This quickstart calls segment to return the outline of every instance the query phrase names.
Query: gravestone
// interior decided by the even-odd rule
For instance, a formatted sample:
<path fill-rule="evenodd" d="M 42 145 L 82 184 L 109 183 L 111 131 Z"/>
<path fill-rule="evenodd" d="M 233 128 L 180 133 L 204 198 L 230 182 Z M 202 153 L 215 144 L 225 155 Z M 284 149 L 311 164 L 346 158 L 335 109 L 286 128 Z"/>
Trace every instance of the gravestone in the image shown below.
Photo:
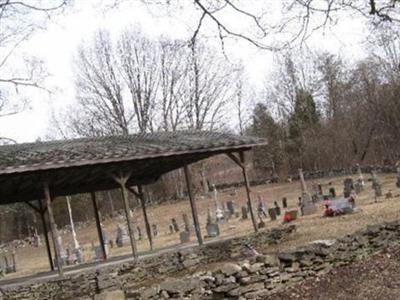
<path fill-rule="evenodd" d="M 344 193 L 344 198 L 346 198 L 350 197 L 351 192 L 355 189 L 353 179 L 349 177 L 350 178 L 346 178 L 343 183 L 344 184 L 344 188 L 343 195 Z"/>
<path fill-rule="evenodd" d="M 138 226 L 137 226 L 138 240 L 142 240 L 143 238 L 142 232 L 140 227 Z"/>
<path fill-rule="evenodd" d="M 225 217 L 224 212 L 222 209 L 218 208 L 216 208 L 215 212 L 215 216 L 216 222 L 224 223 L 223 222 L 225 221 Z"/>
<path fill-rule="evenodd" d="M 79 248 L 74 248 L 76 247 L 72 246 L 72 251 L 69 251 L 69 249 L 67 249 L 66 256 L 66 261 L 70 261 L 68 262 L 74 264 L 78 263 L 79 264 L 84 262 L 84 260 L 82 250 L 79 246 Z M 106 243 L 105 246 L 107 245 Z"/>
<path fill-rule="evenodd" d="M 11 255 L 12 257 L 13 266 L 12 267 L 13 272 L 17 272 L 17 265 L 16 261 L 17 261 L 16 257 L 16 253 L 13 251 Z"/>
<path fill-rule="evenodd" d="M 358 194 L 361 193 L 362 189 L 362 187 L 361 183 L 357 180 L 354 184 L 354 188 L 356 193 Z"/>
<path fill-rule="evenodd" d="M 230 213 L 231 216 L 234 216 L 235 214 L 235 203 L 231 200 L 227 202 L 227 208 Z"/>
<path fill-rule="evenodd" d="M 307 215 L 312 214 L 316 212 L 316 207 L 307 189 L 307 188 L 302 169 L 299 169 L 299 174 L 302 192 L 301 200 L 301 204 L 300 208 L 301 208 L 302 215 Z"/>
<path fill-rule="evenodd" d="M 180 232 L 179 227 L 175 218 L 172 218 L 171 221 L 174 231 L 175 232 L 179 232 L 179 230 Z"/>
<path fill-rule="evenodd" d="M 67 258 L 67 255 L 65 250 L 63 246 L 63 241 L 61 235 L 58 235 L 56 242 L 58 246 L 60 253 L 60 259 L 62 264 L 64 264 Z M 54 258 L 55 262 L 55 265 L 57 265 L 56 258 Z M 56 230 L 58 230 L 57 227 Z"/>
<path fill-rule="evenodd" d="M 33 247 L 40 247 L 41 245 L 41 241 L 40 234 L 39 236 L 36 232 L 33 237 Z"/>
<path fill-rule="evenodd" d="M 248 219 L 248 211 L 246 206 L 242 206 L 241 210 L 242 212 L 242 219 L 244 220 Z"/>
<path fill-rule="evenodd" d="M 361 186 L 361 191 L 364 188 L 365 184 L 361 168 L 359 164 L 357 164 L 357 169 L 359 177 L 357 180 L 357 182 L 359 182 Z"/>
<path fill-rule="evenodd" d="M 213 223 L 212 215 L 209 207 L 207 210 L 207 224 L 212 223 Z"/>
<path fill-rule="evenodd" d="M 271 221 L 275 221 L 277 217 L 276 214 L 276 209 L 274 208 L 270 208 L 269 210 L 268 208 L 268 213 L 271 220 Z"/>
<path fill-rule="evenodd" d="M 183 231 L 181 232 L 180 233 L 180 240 L 181 244 L 187 243 L 190 242 L 190 235 L 191 235 L 190 231 Z"/>
<path fill-rule="evenodd" d="M 17 271 L 16 260 L 16 256 L 15 252 L 12 252 L 11 257 L 12 258 L 7 257 L 7 254 L 3 257 L 4 261 L 4 273 L 6 274 L 13 273 Z M 11 263 L 10 265 L 9 259 L 11 259 Z"/>
<path fill-rule="evenodd" d="M 210 209 L 208 207 L 207 217 L 207 221 L 206 225 L 207 235 L 209 237 L 214 237 L 219 235 L 220 234 L 219 227 L 218 223 L 217 223 L 213 221 Z"/>
<path fill-rule="evenodd" d="M 267 217 L 266 208 L 266 207 L 264 203 L 260 197 L 258 201 L 258 204 L 257 209 L 259 218 L 261 219 L 263 217 Z"/>
<path fill-rule="evenodd" d="M 284 197 L 282 199 L 282 206 L 284 209 L 287 208 L 287 199 L 288 198 Z"/>
<path fill-rule="evenodd" d="M 154 237 L 158 236 L 158 228 L 157 224 L 152 224 L 152 233 Z"/>
<path fill-rule="evenodd" d="M 329 190 L 329 194 L 332 198 L 336 198 L 336 191 L 334 187 L 330 187 Z"/>
<path fill-rule="evenodd" d="M 211 223 L 206 225 L 207 235 L 209 237 L 215 237 L 220 235 L 219 225 L 216 223 Z"/>
<path fill-rule="evenodd" d="M 96 245 L 94 248 L 95 256 L 95 260 L 100 261 L 98 260 L 103 260 L 104 258 L 103 254 L 103 250 L 101 246 L 100 245 Z M 108 250 L 108 245 L 104 245 L 105 247 L 106 255 L 107 255 L 109 251 Z"/>
<path fill-rule="evenodd" d="M 116 243 L 118 247 L 122 247 L 126 244 L 130 242 L 130 239 L 125 226 L 119 224 L 117 228 L 117 234 Z"/>
<path fill-rule="evenodd" d="M 169 224 L 169 234 L 173 234 L 175 232 L 174 227 L 172 224 Z"/>
<path fill-rule="evenodd" d="M 319 182 L 317 186 L 319 195 L 322 196 L 323 194 L 323 190 L 321 182 L 320 184 Z"/>
<path fill-rule="evenodd" d="M 382 185 L 375 171 L 373 171 L 372 174 L 372 187 L 375 191 L 375 197 L 379 197 L 382 196 Z"/>
<path fill-rule="evenodd" d="M 190 229 L 190 224 L 189 219 L 187 215 L 187 214 L 184 213 L 182 216 L 184 224 L 184 228 L 186 232 L 187 230 L 189 233 Z"/>
<path fill-rule="evenodd" d="M 76 259 L 75 255 L 72 255 L 72 253 L 68 247 L 66 250 L 67 260 L 66 258 L 66 263 L 67 265 L 71 265 L 76 264 Z"/>
<path fill-rule="evenodd" d="M 278 215 L 279 217 L 281 213 L 281 209 L 278 204 L 277 201 L 274 201 L 274 203 L 277 217 Z"/>
<path fill-rule="evenodd" d="M 215 237 L 219 235 L 220 233 L 219 227 L 218 223 L 213 222 L 210 211 L 208 211 L 207 222 L 206 226 L 207 234 L 208 237 Z"/>

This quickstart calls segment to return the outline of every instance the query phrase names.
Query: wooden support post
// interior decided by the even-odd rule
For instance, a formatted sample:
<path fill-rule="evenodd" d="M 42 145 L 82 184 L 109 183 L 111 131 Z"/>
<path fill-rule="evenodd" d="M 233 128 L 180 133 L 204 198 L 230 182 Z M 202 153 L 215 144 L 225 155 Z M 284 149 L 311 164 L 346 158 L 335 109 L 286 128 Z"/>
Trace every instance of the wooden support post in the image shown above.
<path fill-rule="evenodd" d="M 135 261 L 137 260 L 138 256 L 136 243 L 134 235 L 133 223 L 133 219 L 130 210 L 128 200 L 128 195 L 127 191 L 126 184 L 129 178 L 129 176 L 125 176 L 119 175 L 121 176 L 114 176 L 114 180 L 120 185 L 122 198 L 123 200 L 125 210 L 129 233 L 131 246 L 132 250 L 132 254 Z"/>
<path fill-rule="evenodd" d="M 194 197 L 192 192 L 190 172 L 187 165 L 185 163 L 184 168 L 184 170 L 187 187 L 189 197 L 191 206 L 192 215 L 195 229 L 197 238 L 199 245 L 203 245 L 203 240 L 202 238 L 200 225 L 199 223 L 197 209 Z"/>
<path fill-rule="evenodd" d="M 47 252 L 48 257 L 51 270 L 54 271 L 55 268 L 54 267 L 53 259 L 52 257 L 50 244 L 48 236 L 48 230 L 45 217 L 45 210 L 43 206 L 42 199 L 40 199 L 39 201 L 38 199 L 39 204 L 40 214 L 42 222 L 43 229 L 43 233 L 45 240 Z"/>
<path fill-rule="evenodd" d="M 97 204 L 95 192 L 91 192 L 91 198 L 94 210 L 95 219 L 98 235 L 100 246 L 102 250 L 103 255 L 103 259 L 105 260 L 107 259 L 107 255 L 104 241 L 103 232 L 101 226 L 100 218 L 99 216 L 99 212 Z"/>
<path fill-rule="evenodd" d="M 242 171 L 245 183 L 247 198 L 248 202 L 248 206 L 249 208 L 252 221 L 255 232 L 258 232 L 258 228 L 254 214 L 252 206 L 252 204 L 250 192 L 250 186 L 249 182 L 246 168 L 245 164 L 245 160 L 244 153 L 242 150 L 240 153 L 239 151 L 241 166 L 242 164 Z"/>
<path fill-rule="evenodd" d="M 148 218 L 146 207 L 146 196 L 143 192 L 143 189 L 141 185 L 138 185 L 138 190 L 139 198 L 141 202 L 142 209 L 145 223 L 146 231 L 149 241 L 150 246 L 150 250 L 153 250 L 153 242 L 151 229 L 150 224 Z"/>
<path fill-rule="evenodd" d="M 56 256 L 57 268 L 60 276 L 64 276 L 63 267 L 63 262 L 61 256 L 61 251 L 59 243 L 59 236 L 55 221 L 53 212 L 51 204 L 51 197 L 48 183 L 44 183 L 44 192 L 46 200 L 47 209 L 49 220 L 50 226 L 50 230 L 52 238 Z"/>

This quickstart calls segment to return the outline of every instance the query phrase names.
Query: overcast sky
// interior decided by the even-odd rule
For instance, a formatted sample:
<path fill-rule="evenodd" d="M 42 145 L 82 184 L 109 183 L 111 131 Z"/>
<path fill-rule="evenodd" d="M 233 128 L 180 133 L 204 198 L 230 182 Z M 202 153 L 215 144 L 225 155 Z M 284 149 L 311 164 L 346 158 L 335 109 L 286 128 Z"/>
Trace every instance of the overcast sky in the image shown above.
<path fill-rule="evenodd" d="M 32 55 L 36 55 L 44 60 L 51 75 L 46 81 L 46 85 L 54 91 L 52 95 L 37 91 L 29 91 L 30 107 L 20 114 L 8 117 L 0 118 L 0 136 L 8 136 L 20 142 L 34 141 L 39 138 L 44 138 L 49 131 L 51 112 L 56 111 L 62 111 L 74 103 L 74 91 L 73 60 L 78 44 L 91 38 L 94 32 L 100 28 L 106 28 L 115 34 L 130 25 L 139 25 L 147 34 L 155 36 L 166 33 L 172 37 L 186 38 L 192 33 L 197 20 L 197 13 L 193 8 L 190 0 L 188 8 L 181 11 L 177 14 L 173 11 L 168 13 L 164 10 L 157 11 L 157 7 L 148 8 L 138 0 L 124 2 L 119 7 L 106 10 L 100 4 L 105 4 L 107 0 L 75 0 L 75 6 L 64 14 L 54 19 L 48 26 L 46 30 L 38 33 L 25 46 L 25 51 Z M 330 31 L 321 32 L 313 36 L 309 43 L 311 47 L 340 54 L 348 59 L 355 59 L 363 55 L 361 43 L 365 40 L 365 28 L 362 22 L 352 19 L 342 21 Z M 260 50 L 242 41 L 233 41 L 226 46 L 229 57 L 242 60 L 246 67 L 247 76 L 254 85 L 259 88 L 272 69 L 273 61 L 273 53 L 266 51 Z M 215 33 L 212 27 L 206 25 L 202 32 L 212 32 L 207 35 L 210 43 L 218 45 L 212 37 Z M 240 28 L 241 20 L 227 16 L 228 20 Z M 264 3 L 269 1 L 251 0 Z M 268 0 L 272 3 L 280 0 Z"/>

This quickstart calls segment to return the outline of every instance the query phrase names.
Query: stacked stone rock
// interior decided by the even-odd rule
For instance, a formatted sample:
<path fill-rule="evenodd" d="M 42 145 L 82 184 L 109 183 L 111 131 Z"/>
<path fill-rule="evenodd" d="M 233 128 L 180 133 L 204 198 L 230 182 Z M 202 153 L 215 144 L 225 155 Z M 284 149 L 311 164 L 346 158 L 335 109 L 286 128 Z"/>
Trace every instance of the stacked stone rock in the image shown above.
<path fill-rule="evenodd" d="M 400 220 L 370 227 L 338 240 L 331 246 L 320 244 L 309 245 L 290 252 L 280 253 L 276 255 L 262 255 L 246 260 L 238 253 L 240 245 L 259 240 L 264 243 L 277 242 L 288 234 L 292 227 L 287 227 L 262 234 L 222 241 L 188 250 L 169 253 L 154 257 L 140 260 L 138 264 L 128 263 L 71 276 L 65 278 L 15 286 L 0 286 L 0 300 L 17 299 L 96 299 L 107 299 L 104 295 L 112 295 L 112 300 L 127 299 L 133 300 L 178 299 L 260 299 L 294 283 L 329 272 L 333 268 L 348 264 L 358 259 L 383 249 L 392 244 L 398 245 L 400 238 Z M 189 276 L 182 276 L 194 271 L 200 266 L 204 267 L 207 263 L 232 259 L 236 254 L 238 263 L 228 263 L 215 270 L 202 271 Z"/>
<path fill-rule="evenodd" d="M 78 275 L 67 276 L 61 279 L 54 279 L 41 281 L 33 284 L 20 284 L 13 286 L 0 287 L 0 300 L 11 299 L 77 299 L 85 297 L 93 297 L 97 294 L 110 290 L 125 290 L 137 288 L 144 285 L 149 281 L 161 281 L 168 277 L 195 271 L 198 267 L 211 263 L 225 261 L 235 258 L 243 258 L 245 255 L 244 248 L 244 244 L 253 244 L 256 248 L 262 246 L 276 244 L 282 241 L 295 231 L 295 226 L 291 225 L 241 237 L 217 241 L 198 247 L 191 248 L 179 251 L 168 252 L 157 256 L 140 259 L 138 263 L 131 262 L 109 267 L 104 267 L 95 271 L 89 271 L 83 272 Z"/>
<path fill-rule="evenodd" d="M 392 243 L 396 244 L 400 239 L 400 222 L 397 221 L 371 227 L 339 240 L 331 246 L 320 244 L 310 245 L 291 252 L 283 253 L 274 256 L 264 255 L 243 261 L 238 264 L 229 263 L 214 271 L 206 271 L 195 274 L 189 278 L 181 279 L 170 279 L 154 285 L 136 290 L 126 292 L 127 299 L 135 300 L 154 299 L 234 299 L 242 300 L 247 299 L 259 299 L 272 294 L 285 287 L 310 277 L 315 277 L 328 272 L 335 267 L 346 265 L 366 255 L 371 254 L 388 246 Z"/>

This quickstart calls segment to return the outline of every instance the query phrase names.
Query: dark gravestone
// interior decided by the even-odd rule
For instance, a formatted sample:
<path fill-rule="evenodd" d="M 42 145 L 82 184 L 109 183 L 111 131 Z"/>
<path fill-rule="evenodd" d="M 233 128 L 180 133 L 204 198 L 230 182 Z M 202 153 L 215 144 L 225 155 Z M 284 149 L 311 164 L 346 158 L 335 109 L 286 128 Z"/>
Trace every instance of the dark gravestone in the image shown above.
<path fill-rule="evenodd" d="M 138 226 L 137 226 L 138 240 L 142 240 L 143 238 L 141 230 L 142 229 Z"/>
<path fill-rule="evenodd" d="M 323 195 L 323 193 L 322 184 L 320 183 L 317 185 L 318 189 L 319 195 Z"/>
<path fill-rule="evenodd" d="M 275 201 L 274 203 L 277 217 L 278 216 L 280 216 L 281 212 L 281 210 L 277 202 Z"/>
<path fill-rule="evenodd" d="M 233 201 L 228 201 L 227 204 L 227 209 L 232 217 L 233 216 L 235 215 L 235 205 Z"/>
<path fill-rule="evenodd" d="M 242 219 L 244 220 L 248 219 L 248 211 L 246 206 L 242 206 L 241 211 L 242 209 Z"/>
<path fill-rule="evenodd" d="M 13 272 L 17 272 L 16 256 L 16 253 L 14 252 L 12 252 L 12 261 L 13 265 L 12 268 Z"/>
<path fill-rule="evenodd" d="M 269 210 L 268 208 L 268 213 L 271 220 L 272 221 L 276 220 L 277 216 L 276 215 L 276 209 L 274 208 L 270 208 Z"/>
<path fill-rule="evenodd" d="M 283 208 L 287 208 L 287 199 L 288 198 L 284 197 L 282 199 L 282 206 Z"/>
<path fill-rule="evenodd" d="M 344 193 L 344 198 L 346 198 L 350 197 L 351 191 L 354 190 L 354 183 L 352 178 L 346 178 L 344 181 L 344 190 L 343 195 Z"/>
<path fill-rule="evenodd" d="M 330 187 L 332 188 L 329 188 L 329 195 L 333 198 L 337 197 L 336 196 L 336 192 L 334 187 Z"/>
<path fill-rule="evenodd" d="M 183 243 L 187 243 L 190 242 L 190 232 L 188 231 L 182 231 L 180 234 L 180 241 L 183 245 Z"/>
<path fill-rule="evenodd" d="M 175 218 L 172 218 L 171 221 L 174 231 L 175 232 L 179 232 L 179 230 L 180 232 L 179 227 Z"/>
<path fill-rule="evenodd" d="M 220 233 L 219 226 L 217 223 L 209 223 L 206 225 L 207 235 L 209 237 L 214 237 L 219 236 Z"/>

